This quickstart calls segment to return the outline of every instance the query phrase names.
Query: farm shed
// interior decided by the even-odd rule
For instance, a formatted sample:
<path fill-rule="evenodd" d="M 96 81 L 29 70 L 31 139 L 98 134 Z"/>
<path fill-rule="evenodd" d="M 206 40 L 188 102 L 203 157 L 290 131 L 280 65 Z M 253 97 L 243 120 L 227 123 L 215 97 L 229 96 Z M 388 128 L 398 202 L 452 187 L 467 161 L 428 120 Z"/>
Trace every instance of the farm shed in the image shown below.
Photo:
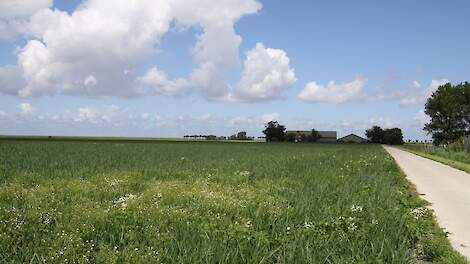
<path fill-rule="evenodd" d="M 320 137 L 317 141 L 318 142 L 322 142 L 326 143 L 330 142 L 336 142 L 337 138 L 337 132 L 335 131 L 317 131 Z M 313 132 L 310 130 L 311 131 L 292 130 L 288 130 L 290 131 L 286 131 L 286 133 L 291 133 L 299 135 L 309 135 Z"/>
<path fill-rule="evenodd" d="M 345 143 L 366 143 L 369 141 L 366 139 L 361 137 L 354 134 L 350 134 L 346 136 L 339 139 L 338 138 L 338 142 Z"/>

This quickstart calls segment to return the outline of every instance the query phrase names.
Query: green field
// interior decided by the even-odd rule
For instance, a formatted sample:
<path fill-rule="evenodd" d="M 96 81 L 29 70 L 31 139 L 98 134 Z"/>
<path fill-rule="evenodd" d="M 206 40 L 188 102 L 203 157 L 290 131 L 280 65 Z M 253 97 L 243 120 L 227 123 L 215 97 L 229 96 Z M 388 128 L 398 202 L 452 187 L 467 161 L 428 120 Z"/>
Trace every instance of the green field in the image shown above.
<path fill-rule="evenodd" d="M 440 263 L 466 263 L 451 250 L 443 232 L 437 228 L 430 212 L 411 190 L 391 158 L 377 145 L 204 143 L 198 142 L 82 142 L 0 140 L 0 263 L 271 263 L 411 263 L 421 261 Z"/>
<path fill-rule="evenodd" d="M 456 151 L 448 149 L 441 147 L 435 147 L 430 145 L 418 144 L 405 144 L 402 148 L 418 155 L 440 162 L 461 170 L 465 171 L 470 173 L 470 152 L 464 151 Z"/>

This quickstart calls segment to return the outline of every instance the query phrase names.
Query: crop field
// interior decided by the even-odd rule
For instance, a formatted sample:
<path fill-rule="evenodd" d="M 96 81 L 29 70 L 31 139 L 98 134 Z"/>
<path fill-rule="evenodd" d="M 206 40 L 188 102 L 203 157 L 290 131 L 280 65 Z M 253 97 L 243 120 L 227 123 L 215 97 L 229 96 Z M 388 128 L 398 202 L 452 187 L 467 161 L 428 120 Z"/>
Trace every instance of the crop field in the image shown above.
<path fill-rule="evenodd" d="M 195 142 L 79 142 L 2 140 L 0 144 L 0 263 L 400 263 L 427 262 L 466 263 L 450 249 L 444 233 L 436 227 L 432 214 L 411 190 L 393 161 L 379 145 L 209 143 Z"/>

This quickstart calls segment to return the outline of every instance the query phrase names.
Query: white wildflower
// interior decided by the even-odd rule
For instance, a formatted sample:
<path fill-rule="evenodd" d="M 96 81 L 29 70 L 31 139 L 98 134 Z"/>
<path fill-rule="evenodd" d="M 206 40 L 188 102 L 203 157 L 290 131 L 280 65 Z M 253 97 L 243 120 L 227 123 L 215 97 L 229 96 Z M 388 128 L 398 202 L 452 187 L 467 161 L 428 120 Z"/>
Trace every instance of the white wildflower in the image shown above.
<path fill-rule="evenodd" d="M 249 171 L 243 171 L 238 174 L 241 176 L 250 176 L 251 174 L 251 172 Z"/>
<path fill-rule="evenodd" d="M 117 203 L 123 203 L 129 200 L 131 200 L 137 197 L 135 196 L 137 195 L 130 194 L 128 195 L 127 195 L 118 199 L 116 202 Z"/>
<path fill-rule="evenodd" d="M 252 224 L 251 225 L 251 221 L 247 221 L 245 225 L 245 227 L 250 228 Z"/>
<path fill-rule="evenodd" d="M 352 205 L 350 209 L 351 211 L 355 213 L 356 212 L 362 212 L 363 208 L 362 206 L 354 205 Z"/>
<path fill-rule="evenodd" d="M 309 228 L 313 226 L 314 225 L 310 222 L 305 221 L 304 224 L 304 228 Z"/>
<path fill-rule="evenodd" d="M 419 207 L 414 209 L 409 213 L 416 219 L 418 219 L 422 217 L 427 213 L 428 209 L 423 207 Z"/>

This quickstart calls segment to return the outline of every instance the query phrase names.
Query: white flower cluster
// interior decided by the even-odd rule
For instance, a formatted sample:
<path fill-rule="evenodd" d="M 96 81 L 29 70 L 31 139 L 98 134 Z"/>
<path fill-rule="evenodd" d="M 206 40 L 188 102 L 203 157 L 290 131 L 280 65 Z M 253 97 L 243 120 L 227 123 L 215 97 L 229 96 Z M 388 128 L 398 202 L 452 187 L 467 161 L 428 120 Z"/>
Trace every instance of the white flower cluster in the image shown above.
<path fill-rule="evenodd" d="M 409 213 L 416 219 L 418 219 L 423 217 L 428 211 L 428 209 L 424 207 L 419 207 L 414 209 Z"/>

